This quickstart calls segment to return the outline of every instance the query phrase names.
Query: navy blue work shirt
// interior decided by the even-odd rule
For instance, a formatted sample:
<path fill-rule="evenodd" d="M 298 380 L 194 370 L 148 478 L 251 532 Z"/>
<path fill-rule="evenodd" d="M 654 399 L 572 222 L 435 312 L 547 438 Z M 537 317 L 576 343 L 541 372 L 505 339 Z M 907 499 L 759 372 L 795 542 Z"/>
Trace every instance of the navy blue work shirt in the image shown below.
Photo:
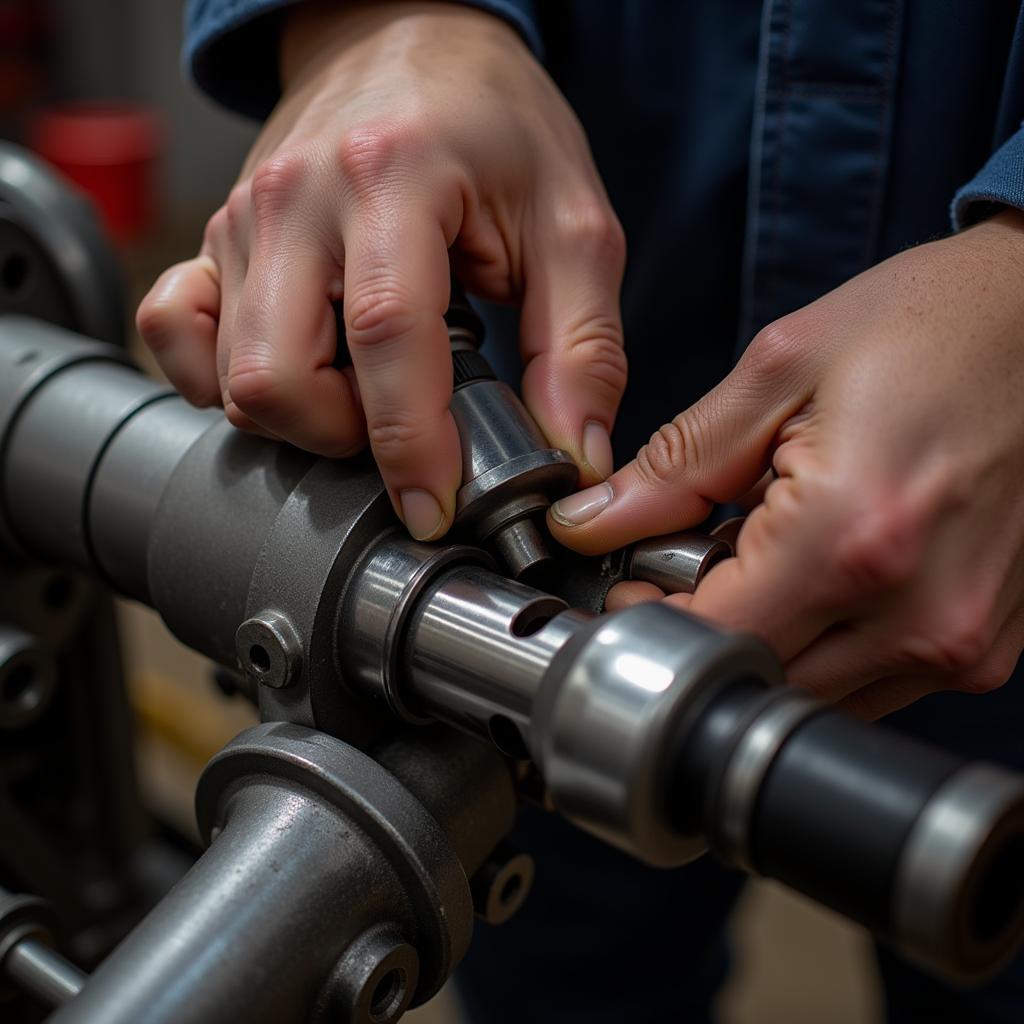
<path fill-rule="evenodd" d="M 1011 0 L 467 0 L 512 24 L 548 69 L 579 115 L 630 247 L 622 305 L 631 378 L 616 430 L 616 458 L 629 458 L 650 433 L 720 380 L 758 329 L 895 252 L 965 225 L 1004 204 L 1024 209 L 1024 3 Z M 188 0 L 185 60 L 199 86 L 224 104 L 254 117 L 266 116 L 278 97 L 277 45 L 281 12 L 289 0 Z"/>

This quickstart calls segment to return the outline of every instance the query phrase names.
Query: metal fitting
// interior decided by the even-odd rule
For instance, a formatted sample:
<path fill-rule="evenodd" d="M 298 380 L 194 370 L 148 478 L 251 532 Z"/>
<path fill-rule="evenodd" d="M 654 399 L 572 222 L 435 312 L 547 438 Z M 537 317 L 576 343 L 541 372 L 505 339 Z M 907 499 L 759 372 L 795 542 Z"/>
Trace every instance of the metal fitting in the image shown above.
<path fill-rule="evenodd" d="M 249 677 L 260 684 L 277 689 L 289 686 L 296 681 L 302 668 L 302 648 L 298 635 L 287 618 L 276 611 L 270 610 L 248 619 L 241 624 L 236 633 L 236 648 L 240 665 Z"/>
<path fill-rule="evenodd" d="M 533 858 L 502 843 L 495 850 L 470 881 L 476 917 L 491 925 L 503 924 L 519 910 L 528 895 L 534 879 L 535 867 Z"/>
<path fill-rule="evenodd" d="M 56 675 L 52 658 L 38 646 L 35 638 L 9 625 L 0 624 L 0 729 L 11 730 L 22 728 L 37 720 L 47 708 L 56 686 Z"/>

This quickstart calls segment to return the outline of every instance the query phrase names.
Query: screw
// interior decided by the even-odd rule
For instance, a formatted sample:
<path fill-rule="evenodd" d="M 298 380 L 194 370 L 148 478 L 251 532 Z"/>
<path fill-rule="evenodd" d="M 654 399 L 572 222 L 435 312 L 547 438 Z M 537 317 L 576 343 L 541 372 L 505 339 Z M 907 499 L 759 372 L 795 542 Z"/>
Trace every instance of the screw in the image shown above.
<path fill-rule="evenodd" d="M 287 618 L 278 612 L 270 610 L 248 619 L 239 626 L 236 632 L 236 651 L 241 669 L 252 679 L 261 684 L 276 688 L 283 688 L 295 682 L 302 668 L 302 646 L 295 630 Z"/>

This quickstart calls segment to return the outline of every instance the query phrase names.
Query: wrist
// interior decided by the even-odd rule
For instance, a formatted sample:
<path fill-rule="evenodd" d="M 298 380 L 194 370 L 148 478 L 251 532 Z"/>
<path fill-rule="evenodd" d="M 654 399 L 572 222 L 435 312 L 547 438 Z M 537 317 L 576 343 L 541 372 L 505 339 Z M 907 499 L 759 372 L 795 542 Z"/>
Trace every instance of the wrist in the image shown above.
<path fill-rule="evenodd" d="M 436 38 L 461 38 L 466 33 L 475 33 L 491 39 L 497 35 L 511 38 L 517 45 L 524 46 L 515 30 L 500 18 L 473 6 L 448 0 L 346 0 L 340 6 L 337 0 L 311 0 L 287 9 L 284 15 L 279 55 L 281 84 L 285 90 L 315 73 L 334 56 L 400 25 L 417 24 Z"/>

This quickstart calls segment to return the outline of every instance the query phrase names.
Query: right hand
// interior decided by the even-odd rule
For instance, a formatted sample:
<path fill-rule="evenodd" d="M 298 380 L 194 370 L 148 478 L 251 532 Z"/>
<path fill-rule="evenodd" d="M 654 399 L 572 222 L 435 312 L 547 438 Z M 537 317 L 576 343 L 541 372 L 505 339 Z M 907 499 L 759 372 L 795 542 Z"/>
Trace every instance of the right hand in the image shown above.
<path fill-rule="evenodd" d="M 282 44 L 283 98 L 260 134 L 225 205 L 210 220 L 199 257 L 165 271 L 139 308 L 138 327 L 172 383 L 195 405 L 222 404 L 231 422 L 327 456 L 352 455 L 369 441 L 397 512 L 418 539 L 439 538 L 451 525 L 462 466 L 457 431 L 450 413 L 451 363 L 443 315 L 449 300 L 449 262 L 468 290 L 493 301 L 522 301 L 523 398 L 551 444 L 573 454 L 586 485 L 612 472 L 609 435 L 627 375 L 618 302 L 625 243 L 574 113 L 515 32 L 495 17 L 458 4 L 393 2 L 301 4 L 289 14 Z M 342 298 L 352 368 L 335 369 L 336 330 L 331 302 Z"/>

